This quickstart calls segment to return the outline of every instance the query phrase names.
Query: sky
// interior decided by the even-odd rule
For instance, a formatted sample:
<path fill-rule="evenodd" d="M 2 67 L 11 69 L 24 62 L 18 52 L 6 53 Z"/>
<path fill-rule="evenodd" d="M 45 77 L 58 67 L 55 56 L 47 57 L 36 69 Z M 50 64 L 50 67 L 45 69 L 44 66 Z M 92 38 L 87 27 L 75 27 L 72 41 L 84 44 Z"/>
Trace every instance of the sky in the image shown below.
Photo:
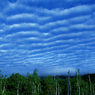
<path fill-rule="evenodd" d="M 22 75 L 26 75 L 28 71 L 31 75 L 36 67 L 37 68 L 39 77 L 40 76 L 49 75 L 68 75 L 68 71 L 70 70 L 72 76 L 76 74 L 77 70 L 80 69 L 80 74 L 95 73 L 95 0 L 0 0 L 0 70 L 2 70 L 2 74 L 5 75 L 9 76 L 13 73 L 19 73 Z"/>

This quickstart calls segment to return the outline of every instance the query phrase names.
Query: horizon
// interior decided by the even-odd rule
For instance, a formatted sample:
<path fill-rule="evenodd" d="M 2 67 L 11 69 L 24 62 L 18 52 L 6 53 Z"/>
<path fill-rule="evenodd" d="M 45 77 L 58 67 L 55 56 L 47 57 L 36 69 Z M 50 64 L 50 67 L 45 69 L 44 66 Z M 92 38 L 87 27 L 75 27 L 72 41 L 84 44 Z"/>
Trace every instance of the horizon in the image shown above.
<path fill-rule="evenodd" d="M 37 72 L 38 76 L 42 79 L 43 78 L 45 78 L 49 76 L 52 76 L 53 78 L 57 75 L 58 77 L 64 79 L 62 78 L 67 78 L 68 76 L 68 74 L 63 74 L 65 75 L 59 74 L 55 74 L 45 75 L 39 75 L 38 72 L 37 70 Z M 33 76 L 31 75 L 34 73 L 30 73 L 28 72 L 24 75 L 20 74 L 19 72 L 15 72 L 17 73 L 13 73 L 9 76 L 6 77 L 7 78 L 11 76 L 13 75 L 12 74 L 14 74 L 19 73 L 19 75 L 26 77 L 27 77 L 27 73 L 29 73 L 29 75 Z M 89 75 L 94 74 L 95 74 L 95 73 L 88 73 L 82 74 L 78 73 L 78 74 L 80 77 L 86 75 L 91 74 Z M 70 77 L 72 78 L 76 75 L 77 71 L 73 76 L 70 72 Z M 2 74 L 2 70 L 0 74 L 3 75 L 3 79 L 5 76 Z M 6 74 L 5 73 L 5 75 L 6 75 Z"/>

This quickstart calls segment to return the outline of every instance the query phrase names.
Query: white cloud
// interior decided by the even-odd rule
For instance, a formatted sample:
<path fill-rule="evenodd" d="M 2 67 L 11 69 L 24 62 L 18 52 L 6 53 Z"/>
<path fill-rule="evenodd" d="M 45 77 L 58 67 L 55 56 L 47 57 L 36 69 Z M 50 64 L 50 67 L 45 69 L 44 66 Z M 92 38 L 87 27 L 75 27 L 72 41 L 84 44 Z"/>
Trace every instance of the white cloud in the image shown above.
<path fill-rule="evenodd" d="M 68 19 L 68 21 L 73 23 L 74 21 L 74 23 L 77 22 L 75 23 L 83 22 L 83 23 L 89 20 L 90 18 L 91 20 L 90 15 L 81 15 L 83 16 L 79 16 Z"/>
<path fill-rule="evenodd" d="M 7 44 L 2 44 L 1 43 L 0 48 L 5 46 L 9 46 L 11 44 L 9 43 Z"/>
<path fill-rule="evenodd" d="M 40 26 L 36 23 L 20 23 L 18 24 L 6 25 L 5 24 L 4 31 L 6 31 L 11 29 L 20 28 L 18 29 L 23 28 L 28 28 L 33 27 L 34 28 L 35 27 L 36 28 Z"/>
<path fill-rule="evenodd" d="M 28 54 L 32 53 L 30 54 L 37 52 L 35 53 L 43 51 L 46 51 L 44 52 L 48 54 L 49 52 L 49 54 L 54 52 L 57 51 L 53 49 L 62 48 L 68 47 L 68 45 L 61 45 L 59 46 L 55 46 L 47 47 L 39 49 L 38 49 L 25 50 L 24 52 L 27 52 Z M 36 54 L 38 55 L 39 55 L 39 56 L 43 54 L 44 56 L 44 53 L 39 53 L 41 54 Z M 32 44 L 28 45 L 30 46 L 26 46 L 28 47 L 32 47 Z M 36 55 L 32 54 L 34 55 L 28 55 L 31 56 L 35 56 L 37 55 L 35 54 Z M 64 50 L 57 50 L 61 52 L 62 51 Z M 24 44 L 23 47 L 26 47 Z M 20 44 L 19 48 L 21 46 Z M 21 52 L 23 52 L 22 50 Z"/>
<path fill-rule="evenodd" d="M 23 13 L 21 14 L 13 15 L 7 18 L 8 21 L 15 20 L 26 19 L 30 20 L 29 19 L 35 20 L 33 19 L 40 21 L 42 21 L 50 19 L 50 17 L 49 16 L 45 17 L 41 17 L 35 14 L 30 13 L 32 14 L 27 13 Z"/>
<path fill-rule="evenodd" d="M 2 31 L 4 30 L 0 29 L 0 33 L 4 32 Z"/>
<path fill-rule="evenodd" d="M 30 38 L 25 38 L 24 41 L 26 39 L 28 41 L 29 40 L 33 41 L 34 39 L 34 41 L 39 40 L 37 41 L 41 40 L 37 37 L 28 37 Z"/>
<path fill-rule="evenodd" d="M 23 13 L 21 14 L 13 15 L 7 18 L 7 20 L 20 19 L 28 18 L 35 19 L 36 17 L 37 16 L 33 14 Z"/>
<path fill-rule="evenodd" d="M 6 35 L 6 39 L 8 37 L 13 37 L 18 36 L 21 35 L 19 36 L 28 35 L 36 35 L 37 36 L 41 34 L 40 32 L 36 31 L 21 31 L 19 32 L 13 33 Z M 28 39 L 30 39 L 29 37 Z"/>
<path fill-rule="evenodd" d="M 59 25 L 63 25 L 63 27 L 58 27 L 57 29 L 64 30 L 64 31 L 68 31 L 68 26 L 69 28 L 71 21 L 73 25 L 71 26 L 77 25 L 74 27 L 79 26 L 77 24 L 81 21 L 82 23 L 85 23 L 89 18 L 90 20 L 90 15 L 85 15 L 87 16 L 81 16 L 75 17 L 68 19 L 59 20 L 51 22 L 49 22 L 45 24 L 42 26 L 40 26 L 41 29 L 50 28 L 55 26 L 55 27 Z M 81 24 L 81 28 L 86 26 L 83 26 L 86 24 Z M 56 30 L 56 27 L 55 29 L 51 30 L 53 31 Z M 83 21 L 84 21 L 85 22 L 83 22 Z M 75 24 L 75 22 L 76 22 L 76 23 Z M 67 26 L 66 27 L 66 25 L 67 25 Z"/>
<path fill-rule="evenodd" d="M 88 25 L 82 24 L 79 24 L 75 25 L 71 25 L 70 28 L 75 28 L 79 29 L 83 28 L 87 29 L 94 28 L 95 26 L 95 25 Z"/>
<path fill-rule="evenodd" d="M 27 6 L 27 4 L 23 4 L 29 2 L 25 0 L 23 1 L 19 0 L 15 3 L 9 3 L 9 4 L 0 14 L 0 19 L 2 19 L 2 23 L 0 27 L 0 43 L 1 41 L 0 48 L 0 58 L 1 56 L 0 62 L 4 63 L 8 63 L 7 66 L 16 66 L 14 67 L 18 66 L 23 65 L 29 68 L 40 64 L 44 67 L 46 66 L 49 70 L 50 71 L 46 70 L 46 73 L 50 74 L 54 72 L 54 71 L 59 74 L 68 74 L 68 70 L 70 70 L 71 74 L 75 72 L 77 67 L 85 62 L 88 63 L 92 62 L 93 64 L 90 65 L 94 66 L 94 54 L 95 34 L 93 30 L 94 30 L 95 26 L 94 22 L 92 22 L 94 18 L 94 14 L 95 4 L 91 5 L 80 5 L 72 7 L 66 8 L 68 9 L 60 8 L 55 8 L 51 9 L 42 7 L 34 6 Z M 82 59 L 86 56 L 85 52 L 86 53 L 88 54 L 87 58 Z M 69 2 L 73 2 L 72 0 L 68 0 L 67 4 Z M 34 2 L 38 2 L 38 0 L 36 1 L 31 1 Z M 86 66 L 85 64 L 84 66 L 80 66 L 82 67 Z M 89 58 L 89 61 L 86 59 Z M 16 68 L 14 71 L 17 70 Z M 54 1 L 49 1 L 52 2 Z M 13 63 L 12 65 L 10 64 Z"/>
<path fill-rule="evenodd" d="M 14 28 L 19 27 L 17 28 L 24 27 L 37 27 L 39 25 L 35 23 L 21 23 L 19 24 L 15 24 L 7 26 L 10 28 Z"/>
<path fill-rule="evenodd" d="M 48 68 L 51 70 L 46 71 L 47 73 L 51 75 L 52 74 L 53 76 L 55 72 L 55 76 L 56 74 L 59 75 L 57 74 L 64 75 L 68 75 L 68 71 L 70 70 L 71 75 L 74 75 L 76 73 L 77 69 L 73 67 L 67 67 L 67 68 L 63 66 L 64 67 L 60 66 L 54 66 L 56 67 L 52 67 L 52 69 Z"/>
<path fill-rule="evenodd" d="M 68 32 L 64 34 L 64 31 L 62 32 L 62 34 L 56 35 L 55 36 L 45 39 L 45 41 L 52 41 L 52 40 L 56 40 L 57 38 L 62 38 L 63 37 L 64 38 L 64 37 L 75 37 L 75 36 L 79 36 L 85 34 L 85 33 L 82 32 L 76 32 L 76 33 L 75 32 L 74 33 L 72 32 L 70 33 Z M 61 40 L 61 42 L 65 43 L 64 42 L 70 42 L 70 41 L 73 41 L 73 39 L 68 39 L 66 40 L 64 39 L 64 40 Z M 54 31 L 58 33 L 59 29 L 56 29 L 56 31 Z M 53 33 L 51 32 L 51 33 Z M 61 28 L 62 29 L 62 28 Z M 64 29 L 64 28 L 63 29 Z M 60 41 L 60 40 L 59 41 Z"/>
<path fill-rule="evenodd" d="M 45 8 L 43 12 L 47 13 L 48 14 L 55 15 L 53 16 L 57 15 L 56 16 L 60 15 L 58 16 L 64 15 L 62 16 L 73 14 L 71 13 L 76 13 L 77 14 L 83 12 L 88 12 L 92 11 L 93 8 L 95 8 L 95 5 L 81 5 L 73 7 L 72 7 L 68 9 L 58 9 L 58 8 L 50 10 L 46 9 Z"/>
<path fill-rule="evenodd" d="M 6 54 L 7 50 L 1 50 L 0 48 L 0 52 L 3 53 L 5 52 Z"/>

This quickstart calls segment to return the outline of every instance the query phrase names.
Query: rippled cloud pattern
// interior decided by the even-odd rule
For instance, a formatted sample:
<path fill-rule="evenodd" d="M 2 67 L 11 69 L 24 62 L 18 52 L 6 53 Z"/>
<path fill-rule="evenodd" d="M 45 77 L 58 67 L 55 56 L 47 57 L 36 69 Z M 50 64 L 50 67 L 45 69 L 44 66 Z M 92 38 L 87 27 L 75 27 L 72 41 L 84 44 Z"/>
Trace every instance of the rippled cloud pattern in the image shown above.
<path fill-rule="evenodd" d="M 41 75 L 51 75 L 56 74 L 63 75 L 67 75 L 69 70 L 71 71 L 71 75 L 73 75 L 76 73 L 77 69 L 80 69 L 80 73 L 82 74 L 89 73 L 95 73 L 95 1 L 93 0 L 4 0 L 0 0 L 1 1 L 0 6 L 0 70 L 1 68 L 3 74 L 12 75 L 10 74 L 19 72 L 20 74 L 25 75 L 27 72 L 32 73 L 36 67 L 38 70 L 38 74 Z"/>

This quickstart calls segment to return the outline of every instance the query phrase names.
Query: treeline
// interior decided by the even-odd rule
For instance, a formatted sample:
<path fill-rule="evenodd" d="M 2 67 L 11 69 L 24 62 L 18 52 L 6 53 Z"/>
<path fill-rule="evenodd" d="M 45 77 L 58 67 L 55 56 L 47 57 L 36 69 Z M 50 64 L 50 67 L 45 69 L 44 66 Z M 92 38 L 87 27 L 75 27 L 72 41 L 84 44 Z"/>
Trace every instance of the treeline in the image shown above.
<path fill-rule="evenodd" d="M 58 75 L 54 76 L 54 78 L 50 75 L 49 75 L 45 78 L 41 79 L 38 75 L 37 70 L 36 68 L 33 73 L 34 74 L 29 74 L 28 72 L 26 77 L 25 77 L 21 75 L 18 73 L 14 74 L 14 73 L 9 77 L 7 79 L 7 75 L 3 76 L 0 70 L 0 95 L 95 95 L 95 83 L 94 79 L 92 83 L 91 79 L 89 74 L 86 80 L 84 80 L 81 76 L 80 78 L 79 73 L 80 73 L 79 68 L 74 77 L 75 78 L 70 78 L 71 73 L 70 72 L 69 70 L 68 73 L 68 77 L 66 79 L 62 79 L 57 76 Z"/>

